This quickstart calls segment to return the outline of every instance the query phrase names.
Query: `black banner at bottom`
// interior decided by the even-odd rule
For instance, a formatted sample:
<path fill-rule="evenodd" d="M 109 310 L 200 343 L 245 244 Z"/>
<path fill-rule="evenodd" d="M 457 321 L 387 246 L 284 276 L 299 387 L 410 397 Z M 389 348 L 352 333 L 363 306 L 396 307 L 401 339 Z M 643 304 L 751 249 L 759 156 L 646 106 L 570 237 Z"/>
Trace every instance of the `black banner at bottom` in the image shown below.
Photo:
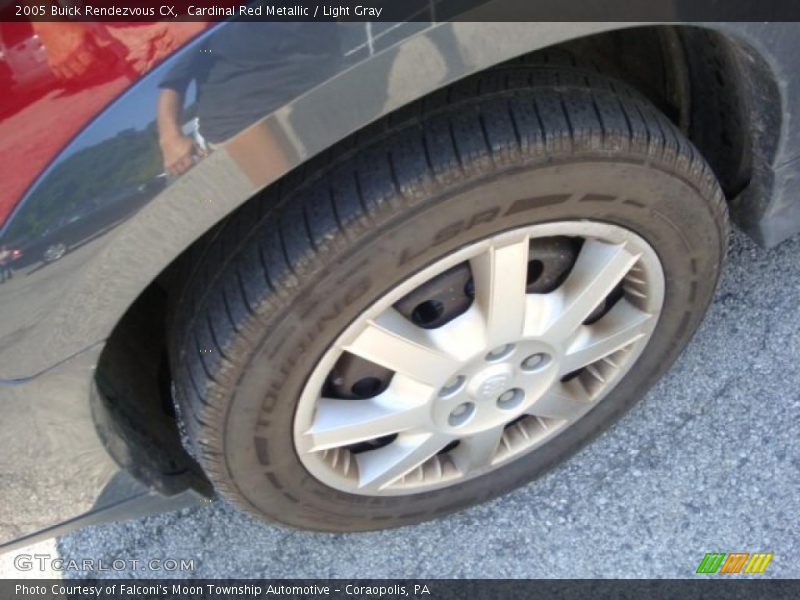
<path fill-rule="evenodd" d="M 399 599 L 440 599 L 551 598 L 583 600 L 611 598 L 617 599 L 680 600 L 732 598 L 781 600 L 800 598 L 800 580 L 759 580 L 747 579 L 621 580 L 362 580 L 262 580 L 256 579 L 226 580 L 220 579 L 196 580 L 0 580 L 0 599 L 124 600 L 165 599 L 226 599 L 309 598 L 394 600 Z"/>

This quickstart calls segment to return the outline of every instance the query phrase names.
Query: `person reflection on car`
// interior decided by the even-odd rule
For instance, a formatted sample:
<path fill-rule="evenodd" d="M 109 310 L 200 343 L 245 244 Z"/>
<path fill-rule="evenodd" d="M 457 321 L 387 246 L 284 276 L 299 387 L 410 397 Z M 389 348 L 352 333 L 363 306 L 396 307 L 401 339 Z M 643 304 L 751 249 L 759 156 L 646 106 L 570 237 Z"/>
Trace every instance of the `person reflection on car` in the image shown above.
<path fill-rule="evenodd" d="M 176 63 L 161 81 L 157 107 L 157 127 L 164 168 L 168 175 L 175 176 L 187 171 L 198 159 L 245 128 L 335 73 L 341 57 L 336 23 L 240 23 L 236 22 L 223 28 Z M 182 124 L 185 98 L 191 82 L 196 86 L 196 129 L 193 136 L 187 135 Z"/>
<path fill-rule="evenodd" d="M 10 252 L 5 244 L 0 247 L 0 284 L 5 283 L 6 280 L 10 280 L 13 277 L 11 264 L 12 260 L 12 252 Z"/>

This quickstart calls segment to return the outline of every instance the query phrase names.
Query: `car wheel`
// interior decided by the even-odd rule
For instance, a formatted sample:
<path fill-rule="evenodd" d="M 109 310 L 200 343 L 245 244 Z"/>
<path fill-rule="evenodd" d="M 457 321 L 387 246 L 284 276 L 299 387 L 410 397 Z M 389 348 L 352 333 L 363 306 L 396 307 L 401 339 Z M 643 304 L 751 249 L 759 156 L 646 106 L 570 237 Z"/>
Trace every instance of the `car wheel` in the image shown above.
<path fill-rule="evenodd" d="M 43 254 L 43 262 L 48 263 L 54 262 L 62 258 L 66 254 L 67 248 L 64 243 L 56 243 L 47 247 Z"/>
<path fill-rule="evenodd" d="M 622 415 L 668 368 L 699 325 L 714 291 L 726 248 L 728 212 L 712 171 L 678 129 L 637 93 L 595 73 L 536 67 L 491 73 L 456 84 L 439 102 L 425 102 L 359 136 L 327 158 L 318 159 L 230 217 L 194 253 L 182 295 L 176 303 L 171 346 L 175 396 L 186 444 L 222 495 L 260 517 L 297 527 L 334 531 L 375 529 L 418 522 L 503 494 L 559 463 Z"/>

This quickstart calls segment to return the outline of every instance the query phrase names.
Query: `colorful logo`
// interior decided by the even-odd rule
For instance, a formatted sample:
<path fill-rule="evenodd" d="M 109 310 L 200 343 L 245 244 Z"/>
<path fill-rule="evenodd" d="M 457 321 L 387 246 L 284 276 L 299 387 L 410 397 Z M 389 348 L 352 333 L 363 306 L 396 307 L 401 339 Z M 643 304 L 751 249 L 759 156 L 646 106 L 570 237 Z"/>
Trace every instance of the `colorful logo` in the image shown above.
<path fill-rule="evenodd" d="M 773 556 L 773 553 L 758 552 L 750 553 L 706 553 L 697 568 L 696 573 L 710 574 L 712 573 L 725 574 L 752 573 L 763 573 Z"/>

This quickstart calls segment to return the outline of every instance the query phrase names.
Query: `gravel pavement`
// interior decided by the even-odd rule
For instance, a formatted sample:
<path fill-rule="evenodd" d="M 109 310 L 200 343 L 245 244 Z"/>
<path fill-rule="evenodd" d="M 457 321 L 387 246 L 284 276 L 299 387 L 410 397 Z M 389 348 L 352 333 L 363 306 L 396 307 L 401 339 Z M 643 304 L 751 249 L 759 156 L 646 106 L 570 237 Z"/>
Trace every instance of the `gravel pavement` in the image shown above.
<path fill-rule="evenodd" d="M 220 501 L 179 512 L 89 528 L 62 537 L 57 544 L 62 557 L 105 559 L 194 558 L 195 571 L 176 575 L 200 577 L 516 577 L 690 577 L 705 552 L 770 551 L 775 555 L 765 574 L 775 577 L 800 577 L 800 297 L 800 236 L 766 252 L 735 231 L 728 263 L 713 305 L 697 336 L 667 376 L 623 420 L 578 455 L 543 478 L 507 496 L 438 521 L 404 529 L 363 534 L 320 534 L 288 530 L 260 523 Z M 123 577 L 160 576 L 156 571 L 111 573 Z"/>

